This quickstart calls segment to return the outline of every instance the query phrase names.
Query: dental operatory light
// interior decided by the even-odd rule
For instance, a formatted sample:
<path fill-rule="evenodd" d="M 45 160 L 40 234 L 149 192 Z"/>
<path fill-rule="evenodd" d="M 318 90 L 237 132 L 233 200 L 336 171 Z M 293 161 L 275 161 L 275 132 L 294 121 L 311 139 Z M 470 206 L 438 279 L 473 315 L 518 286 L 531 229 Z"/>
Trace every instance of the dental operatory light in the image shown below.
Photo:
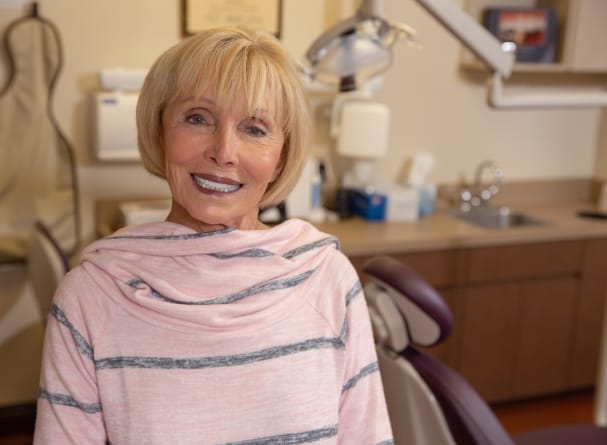
<path fill-rule="evenodd" d="M 341 91 L 349 91 L 363 87 L 367 81 L 388 69 L 392 62 L 392 46 L 398 41 L 404 38 L 411 42 L 415 41 L 415 31 L 410 26 L 404 24 L 391 22 L 382 17 L 378 1 L 363 1 L 360 8 L 356 12 L 354 16 L 340 22 L 325 32 L 315 40 L 306 53 L 306 57 L 311 66 L 311 74 L 314 79 L 322 83 L 338 86 Z"/>

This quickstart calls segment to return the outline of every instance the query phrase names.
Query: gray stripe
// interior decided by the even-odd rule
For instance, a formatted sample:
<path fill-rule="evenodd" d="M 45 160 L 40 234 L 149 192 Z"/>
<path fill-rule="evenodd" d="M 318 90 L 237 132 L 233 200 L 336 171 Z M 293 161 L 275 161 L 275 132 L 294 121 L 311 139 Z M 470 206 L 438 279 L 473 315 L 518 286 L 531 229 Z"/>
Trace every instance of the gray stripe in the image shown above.
<path fill-rule="evenodd" d="M 390 439 L 388 440 L 386 440 L 378 443 L 377 445 L 394 445 L 394 441 Z"/>
<path fill-rule="evenodd" d="M 58 321 L 69 329 L 71 334 L 78 349 L 83 355 L 91 360 L 94 360 L 94 351 L 92 347 L 73 325 L 67 318 L 64 312 L 55 304 L 53 304 L 50 311 L 51 315 L 55 317 Z"/>
<path fill-rule="evenodd" d="M 340 338 L 332 338 L 320 337 L 293 344 L 278 346 L 247 353 L 222 356 L 191 358 L 147 357 L 130 356 L 99 359 L 94 362 L 97 370 L 126 368 L 163 369 L 199 369 L 236 366 L 268 360 L 311 350 L 326 349 L 344 349 L 344 345 Z"/>
<path fill-rule="evenodd" d="M 325 438 L 333 437 L 337 435 L 337 426 L 331 426 L 305 432 L 285 434 L 235 442 L 229 442 L 222 445 L 289 445 L 315 442 Z"/>
<path fill-rule="evenodd" d="M 354 299 L 360 294 L 362 290 L 362 286 L 359 280 L 354 285 L 346 295 L 345 299 L 346 305 L 346 309 Z M 340 333 L 339 337 L 345 344 L 348 333 L 348 319 L 347 314 L 343 322 Z"/>
<path fill-rule="evenodd" d="M 345 298 L 346 302 L 346 307 L 348 307 L 354 298 L 360 294 L 362 287 L 360 281 L 357 281 L 347 294 Z M 347 315 L 344 319 L 340 332 L 339 338 L 346 344 L 346 339 L 348 332 L 348 318 Z"/>
<path fill-rule="evenodd" d="M 346 306 L 348 306 L 355 297 L 361 293 L 362 287 L 360 281 L 357 281 L 351 289 L 346 295 Z"/>
<path fill-rule="evenodd" d="M 49 392 L 41 387 L 39 390 L 39 398 L 48 400 L 52 404 L 73 407 L 78 409 L 89 414 L 93 414 L 102 412 L 102 407 L 100 403 L 84 403 L 76 401 L 74 398 L 66 394 L 54 393 Z"/>
<path fill-rule="evenodd" d="M 251 248 L 253 249 L 248 249 L 241 252 L 231 253 L 212 253 L 208 255 L 218 259 L 230 259 L 236 257 L 247 257 L 258 258 L 272 256 L 275 254 L 265 249 Z"/>
<path fill-rule="evenodd" d="M 161 294 L 150 286 L 150 292 L 153 297 L 166 302 L 185 305 L 203 305 L 228 304 L 260 293 L 293 287 L 297 286 L 308 278 L 315 272 L 311 269 L 298 275 L 282 279 L 270 281 L 256 285 L 233 294 L 206 300 L 190 301 L 183 301 L 172 299 Z M 142 280 L 133 280 L 126 283 L 130 286 L 135 288 L 142 284 L 148 285 Z"/>
<path fill-rule="evenodd" d="M 342 393 L 350 389 L 356 385 L 361 379 L 375 372 L 379 371 L 378 363 L 377 361 L 367 365 L 360 370 L 357 375 L 356 375 L 351 378 L 343 385 L 342 389 Z"/>
<path fill-rule="evenodd" d="M 113 240 L 118 239 L 126 239 L 135 240 L 139 239 L 146 240 L 167 240 L 171 241 L 176 240 L 185 240 L 203 238 L 205 237 L 223 234 L 236 230 L 235 228 L 228 228 L 224 229 L 210 232 L 200 232 L 188 234 L 174 235 L 115 235 L 104 238 Z"/>
<path fill-rule="evenodd" d="M 323 246 L 331 244 L 335 244 L 338 250 L 340 246 L 339 240 L 335 237 L 329 237 L 301 246 L 291 250 L 282 255 L 285 259 L 290 259 L 306 252 Z"/>
<path fill-rule="evenodd" d="M 345 344 L 346 344 L 346 340 L 348 332 L 348 321 L 347 317 L 345 317 L 340 331 L 339 337 L 341 341 Z"/>

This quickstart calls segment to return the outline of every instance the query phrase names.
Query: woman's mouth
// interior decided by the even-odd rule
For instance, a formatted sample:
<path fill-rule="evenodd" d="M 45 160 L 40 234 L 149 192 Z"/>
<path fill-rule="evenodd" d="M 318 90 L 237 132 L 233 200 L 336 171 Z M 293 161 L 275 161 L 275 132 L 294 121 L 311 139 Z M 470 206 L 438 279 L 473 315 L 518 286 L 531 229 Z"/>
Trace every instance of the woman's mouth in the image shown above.
<path fill-rule="evenodd" d="M 192 174 L 193 179 L 197 185 L 206 190 L 217 192 L 226 193 L 230 193 L 235 191 L 241 188 L 243 184 L 231 184 L 209 180 L 196 175 Z"/>

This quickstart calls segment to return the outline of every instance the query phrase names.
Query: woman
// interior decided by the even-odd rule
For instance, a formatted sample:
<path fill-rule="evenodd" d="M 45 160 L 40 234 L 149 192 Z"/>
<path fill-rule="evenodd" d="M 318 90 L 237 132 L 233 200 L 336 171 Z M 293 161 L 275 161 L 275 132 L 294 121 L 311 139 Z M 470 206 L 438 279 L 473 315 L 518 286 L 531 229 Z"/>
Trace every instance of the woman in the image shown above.
<path fill-rule="evenodd" d="M 214 29 L 185 40 L 163 54 L 152 67 L 141 90 L 137 112 L 139 146 L 144 165 L 152 173 L 168 180 L 173 204 L 166 221 L 124 228 L 107 238 L 95 242 L 84 251 L 81 264 L 67 275 L 55 296 L 46 334 L 35 444 L 200 444 L 295 444 L 311 442 L 333 444 L 386 444 L 392 440 L 365 302 L 356 273 L 346 257 L 337 250 L 337 240 L 301 220 L 290 220 L 271 228 L 257 220 L 260 208 L 282 201 L 296 182 L 307 156 L 310 118 L 304 93 L 293 61 L 273 36 L 239 29 Z"/>

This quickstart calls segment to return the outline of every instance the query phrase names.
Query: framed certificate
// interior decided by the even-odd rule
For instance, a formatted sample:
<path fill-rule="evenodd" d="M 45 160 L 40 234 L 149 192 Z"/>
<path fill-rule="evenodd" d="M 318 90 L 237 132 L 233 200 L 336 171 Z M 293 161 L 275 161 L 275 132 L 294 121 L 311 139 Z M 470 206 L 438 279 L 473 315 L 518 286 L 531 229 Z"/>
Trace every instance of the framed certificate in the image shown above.
<path fill-rule="evenodd" d="M 222 26 L 233 26 L 242 25 L 254 29 L 264 29 L 280 37 L 281 17 L 281 0 L 183 0 L 183 27 L 184 35 L 191 35 L 206 29 Z"/>

